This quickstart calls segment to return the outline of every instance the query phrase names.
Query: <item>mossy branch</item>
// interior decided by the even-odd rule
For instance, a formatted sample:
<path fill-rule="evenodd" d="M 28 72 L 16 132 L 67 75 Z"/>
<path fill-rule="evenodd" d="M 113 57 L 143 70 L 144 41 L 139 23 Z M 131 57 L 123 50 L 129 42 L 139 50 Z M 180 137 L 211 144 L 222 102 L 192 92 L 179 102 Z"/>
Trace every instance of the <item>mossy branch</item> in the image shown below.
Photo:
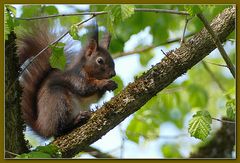
<path fill-rule="evenodd" d="M 87 123 L 80 127 L 75 129 L 69 134 L 57 138 L 51 143 L 58 147 L 62 151 L 63 157 L 71 157 L 91 144 L 99 139 L 130 115 L 138 110 L 150 99 L 180 76 L 187 72 L 191 68 L 199 62 L 212 51 L 216 48 L 215 44 L 207 30 L 205 28 L 196 34 L 179 48 L 173 51 L 168 52 L 166 57 L 159 63 L 154 66 L 140 77 L 134 82 L 129 84 L 125 89 L 95 112 Z M 210 25 L 213 30 L 217 35 L 221 43 L 224 42 L 229 34 L 235 29 L 235 7 L 231 7 L 226 9 L 213 20 Z"/>

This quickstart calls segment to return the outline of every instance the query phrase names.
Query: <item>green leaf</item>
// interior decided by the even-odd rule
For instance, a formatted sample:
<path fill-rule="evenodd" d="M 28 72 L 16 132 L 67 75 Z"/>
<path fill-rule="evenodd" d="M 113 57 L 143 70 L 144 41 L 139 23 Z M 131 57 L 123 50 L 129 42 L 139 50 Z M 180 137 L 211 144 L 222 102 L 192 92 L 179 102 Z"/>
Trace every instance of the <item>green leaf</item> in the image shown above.
<path fill-rule="evenodd" d="M 124 85 L 123 86 L 123 82 L 122 79 L 118 76 L 116 76 L 112 78 L 118 85 L 118 88 L 114 90 L 114 95 L 116 95 L 122 90 Z"/>
<path fill-rule="evenodd" d="M 56 146 L 52 145 L 49 145 L 45 146 L 39 146 L 34 150 L 28 153 L 25 153 L 18 156 L 15 158 L 61 158 L 61 153 L 60 151 Z"/>
<path fill-rule="evenodd" d="M 115 34 L 114 30 L 116 25 L 121 22 L 130 17 L 134 14 L 134 5 L 108 5 L 107 7 L 106 5 L 105 11 L 107 11 L 108 12 L 107 17 L 107 25 L 108 31 L 114 35 L 116 35 Z"/>
<path fill-rule="evenodd" d="M 235 100 L 233 99 L 228 101 L 227 100 L 226 107 L 227 111 L 226 109 L 227 116 L 228 118 L 232 120 L 235 120 L 236 114 L 236 109 Z"/>
<path fill-rule="evenodd" d="M 191 6 L 192 5 L 187 5 L 184 7 L 186 11 L 191 15 L 189 16 L 195 16 L 197 14 L 202 12 L 202 11 L 199 5 L 195 5 Z"/>
<path fill-rule="evenodd" d="M 123 21 L 128 18 L 131 17 L 132 14 L 134 14 L 134 5 L 109 5 L 104 9 L 109 12 L 108 13 L 108 14 L 112 15 L 114 20 L 114 21 L 119 22 Z"/>
<path fill-rule="evenodd" d="M 52 156 L 50 157 L 56 158 L 60 158 L 61 157 L 61 153 L 59 149 L 57 149 L 59 148 L 51 144 L 50 145 L 44 146 L 39 146 L 34 150 L 36 151 L 46 153 L 50 155 Z"/>
<path fill-rule="evenodd" d="M 50 155 L 46 153 L 33 151 L 32 152 L 25 154 L 27 153 L 23 154 L 22 154 L 16 157 L 17 158 L 51 158 L 51 155 Z"/>
<path fill-rule="evenodd" d="M 65 44 L 60 42 L 55 45 L 51 46 L 52 52 L 52 54 L 50 58 L 49 59 L 50 64 L 52 68 L 57 68 L 63 71 L 65 67 L 66 63 L 66 56 L 64 54 L 64 48 Z"/>
<path fill-rule="evenodd" d="M 189 125 L 188 131 L 191 135 L 192 136 L 199 139 L 204 140 L 206 139 L 209 134 L 211 130 L 211 126 L 209 125 L 213 122 L 212 121 L 211 117 L 208 111 L 198 111 L 194 116 L 193 114 L 193 118 L 190 120 Z"/>
<path fill-rule="evenodd" d="M 78 26 L 74 24 L 74 25 L 71 26 L 69 33 L 72 37 L 74 40 L 80 40 L 80 36 L 78 34 Z"/>
<path fill-rule="evenodd" d="M 122 21 L 130 17 L 131 17 L 132 14 L 134 14 L 134 5 L 121 5 L 121 9 L 122 13 L 121 12 Z"/>
<path fill-rule="evenodd" d="M 179 150 L 179 148 L 178 144 L 164 144 L 161 149 L 163 154 L 165 158 L 182 158 L 182 156 Z"/>

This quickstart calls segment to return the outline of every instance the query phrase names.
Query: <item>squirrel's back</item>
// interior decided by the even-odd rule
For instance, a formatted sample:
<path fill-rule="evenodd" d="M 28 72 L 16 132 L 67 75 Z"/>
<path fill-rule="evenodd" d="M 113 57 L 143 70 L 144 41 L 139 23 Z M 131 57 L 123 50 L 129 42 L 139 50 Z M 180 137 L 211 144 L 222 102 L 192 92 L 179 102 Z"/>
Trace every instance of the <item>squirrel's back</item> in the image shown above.
<path fill-rule="evenodd" d="M 20 84 L 23 89 L 21 103 L 22 115 L 24 119 L 28 125 L 33 126 L 37 117 L 37 93 L 40 86 L 42 82 L 47 75 L 51 69 L 49 62 L 49 58 L 51 54 L 51 50 L 50 47 L 32 61 L 30 60 L 37 54 L 46 47 L 54 40 L 54 36 L 51 33 L 49 27 L 46 23 L 33 23 L 25 30 L 20 31 L 17 35 L 17 53 L 19 58 L 19 62 L 22 68 L 23 72 L 19 78 Z M 29 62 L 33 62 L 30 65 Z"/>

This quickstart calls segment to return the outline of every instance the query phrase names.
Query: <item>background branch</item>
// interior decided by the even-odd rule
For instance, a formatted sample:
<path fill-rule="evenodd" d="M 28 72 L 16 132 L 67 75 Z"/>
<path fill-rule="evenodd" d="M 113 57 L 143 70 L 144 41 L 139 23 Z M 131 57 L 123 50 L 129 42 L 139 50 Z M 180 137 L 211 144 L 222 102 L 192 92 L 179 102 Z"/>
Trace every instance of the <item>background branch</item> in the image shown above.
<path fill-rule="evenodd" d="M 212 37 L 219 51 L 227 65 L 230 71 L 234 78 L 235 78 L 235 68 L 233 64 L 228 56 L 221 43 L 218 37 L 210 26 L 207 20 L 203 15 L 204 14 L 200 13 L 196 15 L 199 17 L 199 18 L 203 23 L 205 27 L 208 31 Z M 221 17 L 218 18 L 221 20 Z"/>
<path fill-rule="evenodd" d="M 19 17 L 15 19 L 19 20 L 33 20 L 46 19 L 59 17 L 74 16 L 86 15 L 90 15 L 94 16 L 99 15 L 107 14 L 107 11 L 101 11 L 97 12 L 84 12 L 78 13 L 62 14 L 58 14 L 45 16 L 41 16 L 28 18 L 23 18 Z M 188 12 L 184 11 L 169 10 L 165 9 L 159 9 L 143 8 L 135 8 L 134 11 L 137 12 L 149 12 L 162 13 L 166 13 L 180 15 L 189 15 Z"/>
<path fill-rule="evenodd" d="M 181 40 L 180 41 L 180 45 L 185 42 L 184 38 L 185 40 L 185 34 L 187 27 L 188 23 L 191 18 L 188 18 L 187 15 L 186 15 L 184 28 Z"/>
<path fill-rule="evenodd" d="M 60 149 L 64 157 L 71 157 L 91 144 L 99 139 L 130 115 L 140 108 L 150 99 L 180 76 L 199 62 L 212 51 L 217 47 L 215 45 L 206 29 L 204 29 L 195 35 L 178 49 L 168 52 L 166 57 L 162 59 L 162 61 L 154 66 L 140 77 L 134 82 L 130 84 L 122 91 L 108 102 L 103 105 L 102 107 L 92 114 L 92 116 L 88 122 L 82 126 L 75 129 L 70 133 L 57 138 L 51 143 L 55 145 Z M 235 7 L 231 7 L 226 9 L 216 18 L 211 22 L 211 27 L 218 36 L 222 43 L 226 38 L 235 28 Z M 221 20 L 217 18 L 221 16 Z"/>
<path fill-rule="evenodd" d="M 226 91 L 224 87 L 221 83 L 217 78 L 213 72 L 211 70 L 207 64 L 203 61 L 202 62 L 202 63 L 205 69 L 209 74 L 213 80 L 217 83 L 218 87 L 220 88 L 223 93 L 227 92 Z M 232 98 L 228 95 L 225 96 L 229 99 L 230 99 Z"/>
<path fill-rule="evenodd" d="M 211 118 L 214 120 L 224 123 L 235 124 L 236 122 L 235 121 L 223 120 L 215 118 Z"/>

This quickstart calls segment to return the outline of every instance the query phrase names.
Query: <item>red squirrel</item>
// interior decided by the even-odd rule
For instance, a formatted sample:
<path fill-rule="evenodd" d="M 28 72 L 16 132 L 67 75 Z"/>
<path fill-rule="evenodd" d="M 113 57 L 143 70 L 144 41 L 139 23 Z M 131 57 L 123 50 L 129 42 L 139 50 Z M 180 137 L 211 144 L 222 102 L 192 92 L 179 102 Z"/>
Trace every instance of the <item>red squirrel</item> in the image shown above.
<path fill-rule="evenodd" d="M 78 125 L 84 124 L 91 117 L 90 105 L 100 99 L 105 92 L 116 89 L 118 85 L 113 81 L 109 79 L 115 75 L 114 62 L 108 50 L 110 39 L 110 35 L 105 35 L 105 36 L 99 45 L 98 40 L 98 29 L 96 29 L 85 47 L 74 58 L 64 71 L 62 71 L 50 67 L 49 60 L 51 53 L 51 49 L 47 49 L 32 62 L 22 74 L 19 80 L 20 84 L 23 89 L 21 100 L 21 104 L 22 116 L 26 123 L 39 135 L 47 138 L 53 136 L 58 136 L 68 132 Z M 48 25 L 39 23 L 40 24 L 32 24 L 26 31 L 19 34 L 17 40 L 17 52 L 20 64 L 26 65 L 29 59 L 38 53 L 56 39 L 55 38 L 49 29 Z"/>

